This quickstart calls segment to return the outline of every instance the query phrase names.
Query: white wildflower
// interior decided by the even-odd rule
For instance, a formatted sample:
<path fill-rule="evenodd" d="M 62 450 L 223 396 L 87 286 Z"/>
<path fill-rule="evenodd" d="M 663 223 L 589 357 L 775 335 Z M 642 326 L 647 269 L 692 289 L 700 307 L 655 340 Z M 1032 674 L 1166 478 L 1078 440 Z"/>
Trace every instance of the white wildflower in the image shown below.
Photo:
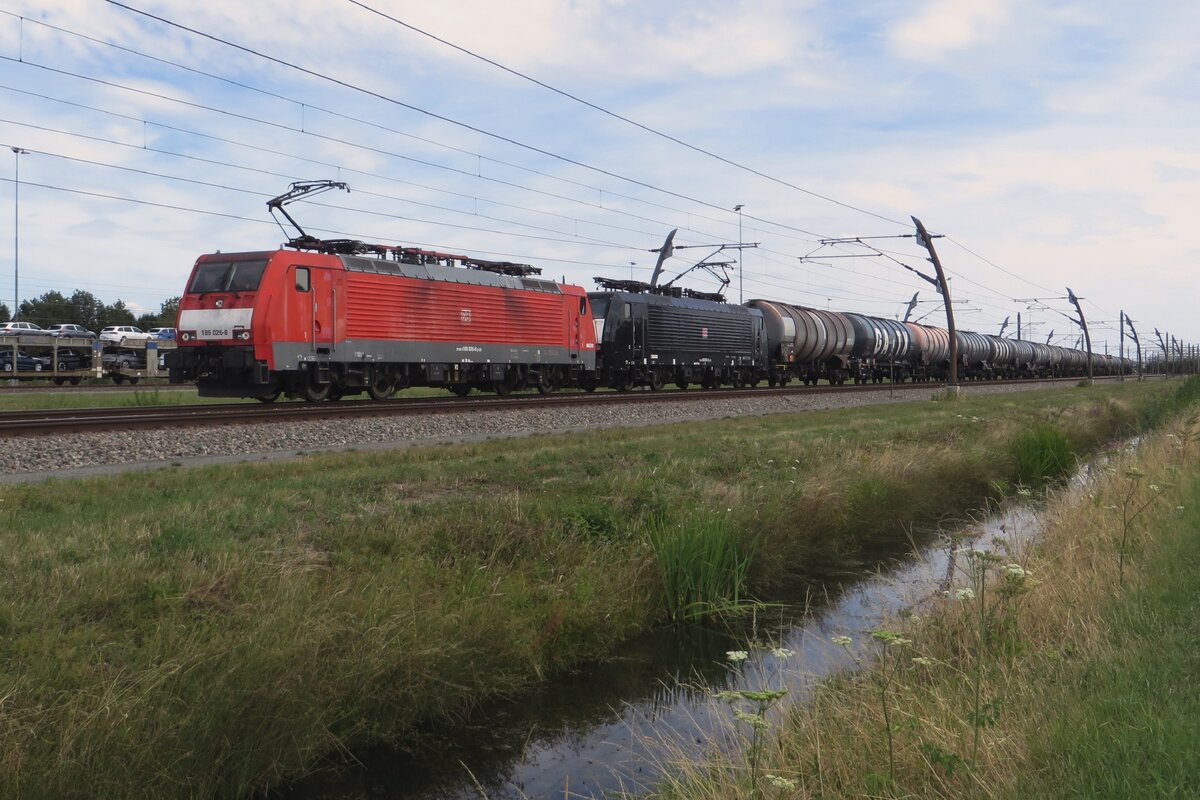
<path fill-rule="evenodd" d="M 1013 563 L 1005 566 L 1004 568 L 1006 573 L 1015 578 L 1024 578 L 1028 576 L 1029 572 L 1019 564 Z"/>
<path fill-rule="evenodd" d="M 736 662 L 740 662 L 748 659 L 749 655 L 747 651 L 741 650 L 735 650 L 731 651 L 727 651 L 726 656 L 729 661 Z"/>
<path fill-rule="evenodd" d="M 962 601 L 971 600 L 975 598 L 975 594 L 972 588 L 967 587 L 956 590 L 955 595 L 955 600 Z"/>
<path fill-rule="evenodd" d="M 843 635 L 831 637 L 831 642 L 837 645 L 845 647 L 850 645 L 853 641 L 851 637 Z"/>
<path fill-rule="evenodd" d="M 912 658 L 913 663 L 922 666 L 929 666 L 933 665 L 934 661 L 930 658 L 922 656 Z"/>
<path fill-rule="evenodd" d="M 795 780 L 769 774 L 763 777 L 774 788 L 782 790 L 793 790 L 798 786 Z"/>
<path fill-rule="evenodd" d="M 781 659 L 787 659 L 795 655 L 795 651 L 788 648 L 775 648 L 771 650 L 771 654 L 776 658 Z"/>

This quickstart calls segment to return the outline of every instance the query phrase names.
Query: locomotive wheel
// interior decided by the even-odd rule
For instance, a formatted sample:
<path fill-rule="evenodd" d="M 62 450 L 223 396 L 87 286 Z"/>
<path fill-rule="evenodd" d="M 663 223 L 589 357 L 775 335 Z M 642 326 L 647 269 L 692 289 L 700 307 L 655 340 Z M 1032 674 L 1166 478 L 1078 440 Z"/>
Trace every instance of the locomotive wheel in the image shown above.
<path fill-rule="evenodd" d="M 322 384 L 316 383 L 315 378 L 310 375 L 306 380 L 301 392 L 303 399 L 309 402 L 320 402 L 324 401 L 330 397 L 332 390 L 332 385 L 328 383 Z"/>
<path fill-rule="evenodd" d="M 452 393 L 459 397 L 466 397 L 472 390 L 472 386 L 465 384 L 455 384 L 448 387 Z"/>
<path fill-rule="evenodd" d="M 394 380 L 385 372 L 381 370 L 377 370 L 373 374 L 366 387 L 367 393 L 372 400 L 381 401 L 390 398 L 394 393 L 396 388 Z"/>

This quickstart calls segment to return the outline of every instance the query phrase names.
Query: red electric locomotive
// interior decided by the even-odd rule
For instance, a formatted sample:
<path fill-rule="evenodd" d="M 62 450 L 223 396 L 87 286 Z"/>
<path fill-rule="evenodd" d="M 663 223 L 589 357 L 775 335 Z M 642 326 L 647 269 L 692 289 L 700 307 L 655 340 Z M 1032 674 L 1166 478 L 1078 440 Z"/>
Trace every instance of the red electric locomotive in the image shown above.
<path fill-rule="evenodd" d="M 409 386 L 442 386 L 465 396 L 473 387 L 504 393 L 530 385 L 544 391 L 576 382 L 580 373 L 595 370 L 596 352 L 595 330 L 584 289 L 534 277 L 540 271 L 529 266 L 405 248 L 313 239 L 302 232 L 288 244 L 295 249 L 200 256 L 181 299 L 172 378 L 196 382 L 201 396 L 255 397 L 270 402 L 283 394 L 318 401 L 366 391 L 374 399 L 384 399 L 397 389 Z M 290 193 L 271 201 L 271 209 L 283 211 L 282 203 L 304 193 L 343 185 L 324 182 L 294 185 Z"/>

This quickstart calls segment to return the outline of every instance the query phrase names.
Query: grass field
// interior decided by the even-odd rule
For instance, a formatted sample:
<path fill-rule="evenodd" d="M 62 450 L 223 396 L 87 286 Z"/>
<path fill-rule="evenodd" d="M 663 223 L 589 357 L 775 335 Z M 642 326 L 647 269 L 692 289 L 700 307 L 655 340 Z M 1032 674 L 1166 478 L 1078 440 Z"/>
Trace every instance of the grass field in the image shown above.
<path fill-rule="evenodd" d="M 0 758 L 0 796 L 33 799 L 235 797 L 304 773 L 320 756 L 377 743 L 404 743 L 429 724 L 445 724 L 487 696 L 518 692 L 556 670 L 612 653 L 623 639 L 673 616 L 665 584 L 712 586 L 707 595 L 686 595 L 681 607 L 702 615 L 751 595 L 769 600 L 799 583 L 856 571 L 879 552 L 902 547 L 906 525 L 963 513 L 1025 481 L 1042 479 L 1029 464 L 1061 465 L 1062 448 L 1077 454 L 1135 430 L 1173 385 L 1133 382 L 941 403 L 921 403 L 416 449 L 391 453 L 321 455 L 282 464 L 164 470 L 145 475 L 0 488 Z M 704 529 L 749 557 L 730 560 L 733 582 L 667 575 L 660 560 L 666 533 Z M 1027 432 L 1048 427 L 1059 433 L 1030 439 Z M 675 550 L 683 570 L 696 561 Z"/>

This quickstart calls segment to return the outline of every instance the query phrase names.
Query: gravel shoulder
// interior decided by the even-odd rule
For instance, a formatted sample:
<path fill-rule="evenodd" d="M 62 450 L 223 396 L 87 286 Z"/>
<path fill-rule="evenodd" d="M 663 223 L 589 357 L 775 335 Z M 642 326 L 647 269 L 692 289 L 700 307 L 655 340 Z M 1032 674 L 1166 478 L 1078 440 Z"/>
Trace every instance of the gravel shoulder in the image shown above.
<path fill-rule="evenodd" d="M 181 467 L 290 459 L 319 452 L 384 450 L 491 439 L 534 436 L 602 428 L 647 426 L 678 422 L 809 411 L 885 403 L 928 402 L 938 390 L 932 387 L 926 391 L 909 389 L 890 397 L 888 391 L 811 395 L 801 392 L 786 396 L 611 405 L 599 404 L 592 408 L 556 408 L 368 418 L 339 421 L 314 421 L 176 429 L 48 435 L 10 440 L 0 457 L 0 483 L 25 483 Z M 963 385 L 962 396 L 1017 392 L 1048 388 L 1074 388 L 1071 382 L 1035 382 L 1018 385 Z"/>

